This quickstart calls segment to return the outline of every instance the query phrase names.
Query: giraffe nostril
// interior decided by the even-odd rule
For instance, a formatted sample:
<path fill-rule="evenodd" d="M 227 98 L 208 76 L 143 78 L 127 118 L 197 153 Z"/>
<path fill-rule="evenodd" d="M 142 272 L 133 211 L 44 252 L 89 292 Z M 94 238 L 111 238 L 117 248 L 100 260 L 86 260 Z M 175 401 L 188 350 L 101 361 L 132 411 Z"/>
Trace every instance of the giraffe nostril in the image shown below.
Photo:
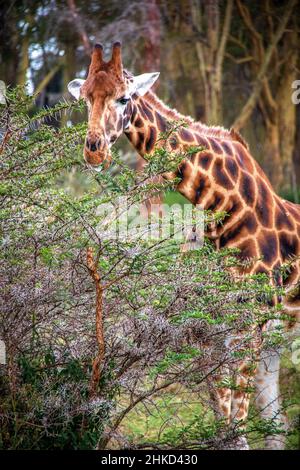
<path fill-rule="evenodd" d="M 100 139 L 95 140 L 93 139 L 87 138 L 86 141 L 86 145 L 87 149 L 93 152 L 94 152 L 100 149 L 100 145 L 101 145 Z"/>

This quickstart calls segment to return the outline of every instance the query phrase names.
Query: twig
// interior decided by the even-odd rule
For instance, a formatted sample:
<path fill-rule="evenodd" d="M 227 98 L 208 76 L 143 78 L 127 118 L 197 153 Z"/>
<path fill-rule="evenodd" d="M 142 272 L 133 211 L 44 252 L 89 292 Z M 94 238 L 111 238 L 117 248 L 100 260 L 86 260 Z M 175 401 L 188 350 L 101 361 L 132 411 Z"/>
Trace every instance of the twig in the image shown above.
<path fill-rule="evenodd" d="M 87 261 L 87 266 L 89 270 L 91 276 L 95 284 L 96 292 L 96 337 L 98 345 L 98 352 L 93 362 L 92 367 L 92 375 L 90 387 L 90 395 L 93 396 L 96 394 L 98 384 L 100 380 L 101 374 L 101 369 L 103 365 L 105 350 L 105 345 L 103 325 L 103 289 L 101 283 L 101 278 L 99 273 L 97 269 L 97 264 L 91 247 L 88 247 L 86 251 Z"/>

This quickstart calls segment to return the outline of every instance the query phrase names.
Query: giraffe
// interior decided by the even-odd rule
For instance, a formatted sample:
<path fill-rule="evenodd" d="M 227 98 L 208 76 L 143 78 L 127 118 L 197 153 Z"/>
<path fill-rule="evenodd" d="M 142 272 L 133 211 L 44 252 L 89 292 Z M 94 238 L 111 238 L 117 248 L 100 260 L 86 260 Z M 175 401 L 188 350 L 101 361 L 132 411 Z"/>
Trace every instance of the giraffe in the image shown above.
<path fill-rule="evenodd" d="M 88 165 L 97 171 L 108 167 L 111 161 L 111 147 L 123 132 L 141 156 L 149 155 L 157 145 L 162 145 L 159 135 L 167 130 L 169 121 L 181 121 L 185 125 L 178 128 L 166 144 L 169 151 L 182 152 L 194 145 L 202 148 L 189 159 L 182 161 L 175 172 L 166 174 L 166 178 L 180 178 L 176 189 L 193 204 L 200 204 L 206 210 L 226 212 L 227 216 L 222 224 L 208 229 L 205 234 L 212 242 L 217 250 L 224 248 L 238 248 L 240 258 L 254 260 L 248 265 L 247 273 L 273 273 L 269 282 L 284 286 L 286 293 L 282 300 L 285 311 L 290 315 L 291 321 L 287 323 L 286 330 L 295 334 L 297 324 L 300 320 L 300 291 L 299 287 L 300 267 L 297 258 L 300 254 L 300 206 L 282 199 L 274 191 L 266 175 L 251 155 L 248 146 L 239 133 L 233 129 L 227 130 L 222 127 L 209 127 L 168 107 L 150 90 L 160 73 L 150 73 L 134 76 L 123 68 L 120 42 L 113 44 L 111 59 L 106 62 L 103 58 L 103 47 L 97 43 L 93 49 L 87 80 L 75 79 L 68 84 L 69 91 L 77 100 L 81 97 L 86 101 L 88 109 L 88 128 L 84 148 L 84 158 Z M 250 397 L 247 385 L 255 383 L 257 394 L 257 403 L 263 418 L 275 419 L 279 423 L 284 421 L 281 411 L 279 384 L 280 355 L 275 351 L 261 354 L 254 371 L 245 358 L 238 366 L 237 389 L 219 388 L 215 394 L 220 411 L 230 424 L 234 419 L 245 421 L 247 417 Z M 266 440 L 266 448 L 273 449 L 283 448 L 285 440 L 269 436 Z M 280 267 L 290 261 L 289 275 L 283 279 L 280 273 Z M 239 449 L 248 449 L 246 438 L 242 436 L 238 444 Z M 276 328 L 276 321 L 269 320 L 264 329 Z M 227 347 L 232 347 L 237 339 L 228 337 Z"/>

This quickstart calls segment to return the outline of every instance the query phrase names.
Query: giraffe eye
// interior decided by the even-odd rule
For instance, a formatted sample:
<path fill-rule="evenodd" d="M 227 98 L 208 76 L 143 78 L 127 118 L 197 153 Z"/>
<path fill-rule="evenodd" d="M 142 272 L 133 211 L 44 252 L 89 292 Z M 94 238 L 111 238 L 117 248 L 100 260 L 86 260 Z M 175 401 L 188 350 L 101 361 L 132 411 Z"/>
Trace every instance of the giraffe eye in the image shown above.
<path fill-rule="evenodd" d="M 126 105 L 129 100 L 129 98 L 123 97 L 122 97 L 116 101 L 122 105 Z"/>

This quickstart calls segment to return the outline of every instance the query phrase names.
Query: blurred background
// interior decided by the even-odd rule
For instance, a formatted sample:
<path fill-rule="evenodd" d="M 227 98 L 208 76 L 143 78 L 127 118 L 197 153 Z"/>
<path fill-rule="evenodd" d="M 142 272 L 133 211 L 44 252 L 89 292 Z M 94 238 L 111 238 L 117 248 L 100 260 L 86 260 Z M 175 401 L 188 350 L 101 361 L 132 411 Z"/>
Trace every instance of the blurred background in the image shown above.
<path fill-rule="evenodd" d="M 70 99 L 67 89 L 67 83 L 75 77 L 85 77 L 93 43 L 101 42 L 109 56 L 112 42 L 119 39 L 123 44 L 123 66 L 136 74 L 149 71 L 161 71 L 160 79 L 156 89 L 157 94 L 170 106 L 208 124 L 221 125 L 238 129 L 249 143 L 252 154 L 261 164 L 275 188 L 283 196 L 299 203 L 300 195 L 300 105 L 292 102 L 292 94 L 297 95 L 294 82 L 300 78 L 299 49 L 300 10 L 298 1 L 250 0 L 122 0 L 46 0 L 32 1 L 2 0 L 0 12 L 0 78 L 10 85 L 26 85 L 29 92 L 36 94 L 36 107 L 51 106 L 63 98 Z M 118 145 L 127 152 L 133 152 L 124 138 Z M 75 115 L 74 121 L 87 119 L 85 115 Z M 57 125 L 66 124 L 64 116 Z"/>

